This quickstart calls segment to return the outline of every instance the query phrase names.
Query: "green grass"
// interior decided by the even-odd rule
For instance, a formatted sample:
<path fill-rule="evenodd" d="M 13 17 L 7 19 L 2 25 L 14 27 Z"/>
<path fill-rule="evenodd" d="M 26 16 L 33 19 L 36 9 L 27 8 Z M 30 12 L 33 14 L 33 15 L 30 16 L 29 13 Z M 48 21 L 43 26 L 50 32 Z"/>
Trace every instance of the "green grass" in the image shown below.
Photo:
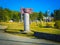
<path fill-rule="evenodd" d="M 14 22 L 0 22 L 1 25 L 6 26 L 7 26 L 7 31 L 18 32 L 20 31 L 18 30 L 23 30 L 24 29 L 23 24 L 24 23 Z"/>
<path fill-rule="evenodd" d="M 34 22 L 33 21 L 30 25 L 30 30 L 38 32 L 48 33 L 53 34 L 60 34 L 60 30 L 59 29 L 49 28 L 41 28 L 38 26 L 40 23 L 39 21 L 37 24 Z M 3 25 L 8 27 L 7 30 L 7 31 L 14 32 L 21 32 L 18 30 L 24 30 L 24 25 L 21 21 L 20 23 L 18 22 L 0 22 L 0 25 Z M 54 22 L 49 22 L 52 23 Z M 43 25 L 44 25 L 44 24 L 43 23 Z"/>
<path fill-rule="evenodd" d="M 35 27 L 35 29 L 34 27 L 32 31 L 39 32 L 47 33 L 52 34 L 58 34 L 59 35 L 60 34 L 60 30 L 59 29 L 49 28 L 41 28 Z"/>

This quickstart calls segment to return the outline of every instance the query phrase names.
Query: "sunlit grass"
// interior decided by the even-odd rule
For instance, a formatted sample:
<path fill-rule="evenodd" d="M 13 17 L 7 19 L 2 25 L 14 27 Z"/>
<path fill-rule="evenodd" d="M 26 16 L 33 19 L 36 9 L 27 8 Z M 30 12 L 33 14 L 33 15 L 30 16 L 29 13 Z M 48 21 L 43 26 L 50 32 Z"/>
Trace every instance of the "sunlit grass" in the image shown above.
<path fill-rule="evenodd" d="M 39 24 L 42 24 L 40 22 L 36 23 L 37 22 L 32 22 L 30 25 L 30 30 L 38 32 L 48 33 L 53 34 L 60 34 L 60 30 L 59 29 L 49 28 L 41 28 L 40 29 Z M 20 23 L 18 22 L 0 22 L 0 25 L 4 25 L 8 27 L 7 30 L 7 31 L 16 32 L 20 32 L 20 30 L 24 30 L 24 25 L 21 21 Z M 53 26 L 54 22 L 49 22 L 50 24 L 52 23 Z M 43 25 L 46 24 L 45 22 Z M 48 22 L 47 22 L 47 23 L 48 23 Z"/>
<path fill-rule="evenodd" d="M 49 28 L 39 28 L 35 27 L 35 29 L 34 27 L 32 31 L 39 32 L 47 33 L 52 34 L 60 34 L 60 30 L 59 29 Z"/>

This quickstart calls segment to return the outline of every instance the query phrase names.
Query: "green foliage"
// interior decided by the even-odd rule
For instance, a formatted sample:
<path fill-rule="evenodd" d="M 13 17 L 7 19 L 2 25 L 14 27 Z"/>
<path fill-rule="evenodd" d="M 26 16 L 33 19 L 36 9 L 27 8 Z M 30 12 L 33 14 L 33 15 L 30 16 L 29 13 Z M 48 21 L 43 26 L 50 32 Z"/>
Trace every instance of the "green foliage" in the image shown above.
<path fill-rule="evenodd" d="M 56 10 L 54 10 L 54 15 L 55 27 L 56 28 L 60 29 L 60 9 Z"/>
<path fill-rule="evenodd" d="M 44 15 L 46 17 L 48 17 L 48 12 L 46 11 Z"/>
<path fill-rule="evenodd" d="M 43 20 L 43 14 L 44 13 L 40 12 L 39 11 L 38 20 Z"/>
<path fill-rule="evenodd" d="M 43 25 L 41 24 L 38 25 L 40 26 L 38 27 L 43 28 Z"/>
<path fill-rule="evenodd" d="M 1 6 L 0 8 L 0 21 L 3 21 L 3 14 L 2 11 L 3 13 L 3 8 Z"/>
<path fill-rule="evenodd" d="M 6 8 L 2 9 L 4 8 L 0 7 L 0 22 L 7 22 L 13 19 L 15 22 L 19 21 L 20 20 L 20 16 L 19 12 L 10 10 L 11 9 Z"/>
<path fill-rule="evenodd" d="M 58 21 L 56 21 L 54 26 L 56 26 L 54 27 L 60 29 L 60 20 Z"/>
<path fill-rule="evenodd" d="M 20 20 L 19 13 L 18 12 L 14 12 L 13 17 L 12 15 L 12 19 L 16 22 L 18 22 Z"/>
<path fill-rule="evenodd" d="M 54 10 L 54 17 L 55 21 L 58 20 L 60 20 L 60 9 L 56 10 Z"/>
<path fill-rule="evenodd" d="M 55 14 L 51 13 L 51 17 L 54 17 L 54 15 Z"/>
<path fill-rule="evenodd" d="M 46 23 L 46 27 L 49 28 L 50 28 L 54 27 L 54 23 Z"/>
<path fill-rule="evenodd" d="M 35 21 L 37 19 L 38 13 L 34 12 L 31 14 L 30 15 L 30 19 L 31 21 Z"/>

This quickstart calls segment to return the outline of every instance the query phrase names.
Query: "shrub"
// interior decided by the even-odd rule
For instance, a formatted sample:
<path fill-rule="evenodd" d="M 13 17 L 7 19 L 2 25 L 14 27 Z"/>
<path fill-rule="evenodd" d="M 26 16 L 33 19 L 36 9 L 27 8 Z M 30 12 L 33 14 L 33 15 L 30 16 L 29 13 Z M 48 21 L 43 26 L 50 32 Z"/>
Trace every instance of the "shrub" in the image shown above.
<path fill-rule="evenodd" d="M 46 25 L 47 29 L 48 28 L 54 27 L 54 23 L 52 22 L 47 22 Z"/>
<path fill-rule="evenodd" d="M 60 20 L 58 21 L 56 21 L 54 26 L 56 26 L 54 27 L 60 29 Z"/>
<path fill-rule="evenodd" d="M 40 25 L 38 26 L 42 28 L 44 26 L 42 24 L 38 24 Z"/>

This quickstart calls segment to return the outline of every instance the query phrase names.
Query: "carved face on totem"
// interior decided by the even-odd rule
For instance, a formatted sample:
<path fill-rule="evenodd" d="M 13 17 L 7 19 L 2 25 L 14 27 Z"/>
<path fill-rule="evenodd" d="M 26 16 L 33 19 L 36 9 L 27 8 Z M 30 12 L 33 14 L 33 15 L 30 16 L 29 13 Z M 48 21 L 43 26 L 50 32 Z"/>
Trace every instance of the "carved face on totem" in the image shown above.
<path fill-rule="evenodd" d="M 22 14 L 27 13 L 31 14 L 32 13 L 32 9 L 30 8 L 22 8 L 21 11 Z"/>

